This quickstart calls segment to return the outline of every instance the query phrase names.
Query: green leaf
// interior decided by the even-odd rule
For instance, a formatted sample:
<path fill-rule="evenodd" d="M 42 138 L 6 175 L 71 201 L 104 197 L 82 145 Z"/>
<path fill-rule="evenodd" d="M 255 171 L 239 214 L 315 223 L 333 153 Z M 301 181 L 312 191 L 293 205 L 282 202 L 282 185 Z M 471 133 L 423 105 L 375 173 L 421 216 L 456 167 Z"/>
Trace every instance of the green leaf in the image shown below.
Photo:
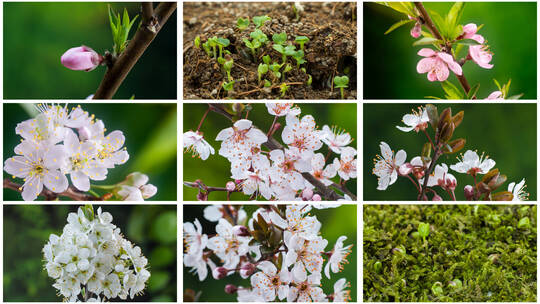
<path fill-rule="evenodd" d="M 406 24 L 411 23 L 416 21 L 413 19 L 405 19 L 407 20 L 402 20 L 393 24 L 393 25 L 383 34 L 386 35 L 398 28 Z"/>
<path fill-rule="evenodd" d="M 443 89 L 447 95 L 447 99 L 464 99 L 462 94 L 460 90 L 449 81 L 447 80 L 443 82 L 441 82 L 441 84 Z"/>
<path fill-rule="evenodd" d="M 508 100 L 517 100 L 521 98 L 524 94 L 525 93 L 521 93 L 521 94 L 514 95 L 506 98 Z"/>
<path fill-rule="evenodd" d="M 439 31 L 443 38 L 443 39 L 448 36 L 448 27 L 445 19 L 442 18 L 437 12 L 430 10 L 429 11 L 430 16 L 431 14 L 432 19 Z"/>
<path fill-rule="evenodd" d="M 238 18 L 237 21 L 237 28 L 241 30 L 242 31 L 248 27 L 250 23 L 249 17 L 245 19 L 241 18 Z"/>
<path fill-rule="evenodd" d="M 463 10 L 464 10 L 465 2 L 455 2 L 453 6 L 451 8 L 447 16 L 447 23 L 448 25 L 453 27 L 459 24 L 459 18 L 460 20 Z"/>
<path fill-rule="evenodd" d="M 461 40 L 458 40 L 456 43 L 459 45 L 470 45 L 468 46 L 475 45 L 479 45 L 481 44 L 476 41 L 477 40 L 470 39 L 465 39 Z"/>
<path fill-rule="evenodd" d="M 272 35 L 272 39 L 274 43 L 282 45 L 286 42 L 287 38 L 287 34 L 284 32 L 283 32 L 279 34 L 274 34 Z"/>
<path fill-rule="evenodd" d="M 412 45 L 415 46 L 424 45 L 437 44 L 441 44 L 444 42 L 435 38 L 425 37 L 424 37 L 420 39 L 415 41 Z"/>
<path fill-rule="evenodd" d="M 430 231 L 430 225 L 426 223 L 420 223 L 418 227 L 418 230 L 420 237 L 424 238 L 428 236 Z"/>
<path fill-rule="evenodd" d="M 480 83 L 477 84 L 472 88 L 471 89 L 467 95 L 467 99 L 473 99 L 473 97 L 475 97 L 477 93 L 480 86 Z"/>
<path fill-rule="evenodd" d="M 518 223 L 518 228 L 526 228 L 530 227 L 530 221 L 528 217 L 525 217 L 521 219 L 520 220 Z"/>
<path fill-rule="evenodd" d="M 495 83 L 499 90 L 500 91 L 502 92 L 502 88 L 499 83 L 496 79 L 493 79 L 494 83 Z"/>
<path fill-rule="evenodd" d="M 379 4 L 389 7 L 395 10 L 404 14 L 417 17 L 416 16 L 414 9 L 414 4 L 411 2 L 379 2 Z"/>

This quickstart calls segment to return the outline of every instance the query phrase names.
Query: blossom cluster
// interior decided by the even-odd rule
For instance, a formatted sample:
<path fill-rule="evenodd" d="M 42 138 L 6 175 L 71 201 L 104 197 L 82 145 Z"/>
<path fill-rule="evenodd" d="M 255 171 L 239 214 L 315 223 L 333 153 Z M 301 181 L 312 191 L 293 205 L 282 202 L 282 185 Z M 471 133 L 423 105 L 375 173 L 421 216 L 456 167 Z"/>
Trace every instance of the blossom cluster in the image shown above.
<path fill-rule="evenodd" d="M 220 131 L 215 140 L 222 142 L 218 153 L 230 162 L 231 177 L 234 181 L 233 189 L 238 189 L 247 195 L 261 196 L 268 200 L 274 199 L 281 200 L 321 200 L 321 196 L 317 191 L 316 187 L 305 178 L 302 174 L 309 174 L 316 180 L 325 186 L 335 185 L 332 179 L 337 176 L 344 182 L 357 177 L 356 164 L 356 149 L 350 146 L 352 139 L 349 133 L 334 127 L 324 126 L 320 131 L 313 116 L 307 115 L 300 117 L 301 110 L 290 103 L 267 103 L 266 106 L 269 114 L 274 116 L 274 122 L 267 133 L 260 130 L 249 119 L 240 119 L 234 122 L 233 126 Z M 184 134 L 184 148 L 205 160 L 215 152 L 214 148 L 204 139 L 200 131 L 189 131 Z M 284 144 L 267 145 L 271 151 L 264 151 L 262 145 L 274 138 L 268 138 L 276 129 L 275 123 L 278 117 L 285 117 L 285 125 L 281 134 L 281 139 Z M 318 152 L 325 144 L 328 148 L 330 153 L 326 156 Z M 328 162 L 331 151 L 339 156 Z M 349 195 L 343 194 L 343 199 L 350 199 Z"/>
<path fill-rule="evenodd" d="M 395 183 L 399 176 L 406 177 L 410 179 L 420 192 L 424 184 L 429 188 L 439 187 L 449 194 L 452 199 L 456 200 L 454 192 L 457 186 L 457 180 L 453 174 L 449 173 L 449 168 L 456 172 L 469 175 L 474 178 L 474 185 L 466 185 L 464 189 L 465 199 L 470 200 L 479 200 L 481 195 L 489 194 L 506 180 L 506 176 L 501 175 L 497 169 L 493 169 L 497 162 L 481 153 L 480 157 L 476 151 L 468 150 L 458 158 L 458 162 L 449 166 L 444 163 L 437 164 L 433 167 L 431 163 L 434 159 L 425 155 L 413 157 L 410 161 L 406 162 L 407 154 L 404 150 L 400 150 L 395 153 L 386 142 L 380 142 L 381 154 L 374 159 L 373 173 L 378 179 L 378 190 L 385 190 L 391 185 Z M 403 116 L 403 123 L 407 126 L 395 126 L 400 130 L 404 132 L 414 131 L 418 132 L 423 131 L 431 143 L 426 143 L 430 148 L 434 145 L 426 130 L 429 126 L 430 121 L 427 108 L 420 107 L 418 111 Z M 501 200 L 512 200 L 517 201 L 527 199 L 528 195 L 525 191 L 525 178 L 519 183 L 510 183 L 507 191 L 497 197 Z M 434 190 L 430 190 L 434 193 L 433 200 L 443 200 Z M 476 178 L 480 174 L 485 176 L 478 184 Z M 462 148 L 465 141 L 460 139 L 454 142 L 461 141 L 458 149 Z M 441 136 L 441 130 L 437 127 L 436 138 Z M 450 144 L 441 142 L 441 147 Z M 428 179 L 427 183 L 424 183 L 424 178 Z"/>
<path fill-rule="evenodd" d="M 22 198 L 28 201 L 35 200 L 45 187 L 55 193 L 61 193 L 67 190 L 69 183 L 66 176 L 69 175 L 72 184 L 77 190 L 85 192 L 90 190 L 90 180 L 102 181 L 107 178 L 108 170 L 125 163 L 129 158 L 129 154 L 123 146 L 125 139 L 123 132 L 118 130 L 107 132 L 103 121 L 95 118 L 79 106 L 69 109 L 65 106 L 53 105 L 41 105 L 37 108 L 41 111 L 35 118 L 29 119 L 17 124 L 15 132 L 22 137 L 21 142 L 13 149 L 16 155 L 6 160 L 4 164 L 4 170 L 15 178 L 22 178 L 25 182 L 19 189 L 22 193 Z M 123 185 L 123 192 L 117 195 L 123 199 L 135 196 L 133 189 L 126 187 L 131 186 L 137 186 L 140 196 L 150 197 L 158 190 L 150 184 L 143 188 L 148 180 L 147 176 L 145 181 L 139 179 L 137 185 L 129 184 Z"/>
<path fill-rule="evenodd" d="M 339 237 L 331 251 L 324 251 L 329 242 L 320 235 L 321 222 L 316 217 L 309 214 L 310 209 L 334 208 L 340 205 L 281 205 L 265 206 L 255 211 L 249 219 L 244 209 L 237 209 L 229 205 L 213 205 L 205 208 L 204 216 L 208 221 L 217 222 L 216 233 L 213 237 L 203 233 L 201 224 L 197 218 L 193 223 L 189 222 L 183 224 L 184 246 L 184 265 L 197 274 L 200 281 L 206 280 L 209 267 L 213 278 L 219 280 L 237 273 L 244 279 L 249 279 L 247 288 L 230 284 L 225 287 L 225 292 L 237 295 L 238 302 L 266 302 L 285 299 L 289 302 L 326 302 L 330 301 L 343 302 L 350 299 L 348 287 L 351 286 L 344 277 L 335 282 L 333 293 L 326 295 L 321 287 L 322 272 L 328 278 L 334 273 L 339 273 L 347 262 L 347 257 L 351 252 L 352 245 L 345 246 L 346 235 Z M 323 256 L 328 257 L 325 266 Z"/>
<path fill-rule="evenodd" d="M 134 245 L 123 237 L 119 228 L 112 224 L 113 217 L 109 212 L 103 212 L 99 207 L 95 215 L 92 206 L 79 207 L 78 213 L 69 213 L 66 224 L 61 235 L 51 234 L 47 243 L 43 249 L 46 270 L 49 276 L 56 280 L 53 285 L 64 298 L 70 302 L 74 302 L 78 300 L 95 301 L 104 301 L 116 298 L 127 299 L 128 295 L 132 300 L 137 294 L 142 293 L 150 276 L 147 259 L 142 255 L 141 248 Z"/>

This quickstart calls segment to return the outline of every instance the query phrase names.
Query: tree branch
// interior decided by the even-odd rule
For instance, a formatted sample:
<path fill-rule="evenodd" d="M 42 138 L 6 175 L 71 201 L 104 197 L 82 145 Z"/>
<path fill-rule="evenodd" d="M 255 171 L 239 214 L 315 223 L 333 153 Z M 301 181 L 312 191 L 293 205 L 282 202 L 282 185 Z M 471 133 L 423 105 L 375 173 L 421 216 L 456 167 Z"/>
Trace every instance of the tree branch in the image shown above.
<path fill-rule="evenodd" d="M 343 198 L 338 194 L 330 188 L 326 186 L 312 175 L 309 173 L 301 173 L 303 177 L 320 191 L 322 196 L 328 200 L 336 201 Z M 226 117 L 227 118 L 232 121 L 233 115 L 224 110 L 223 104 L 209 103 L 209 106 L 211 110 Z M 270 136 L 267 142 L 263 144 L 263 145 L 271 150 L 279 149 L 282 150 L 285 148 L 276 140 Z"/>
<path fill-rule="evenodd" d="M 443 38 L 430 17 L 425 8 L 421 2 L 414 2 L 414 4 L 418 10 L 424 22 L 424 24 L 435 37 L 440 40 L 443 40 Z M 462 75 L 456 75 L 466 94 L 468 94 L 470 90 L 470 86 L 466 78 L 462 72 Z M 451 45 L 445 45 L 444 51 L 449 54 L 455 59 L 451 51 Z"/>
<path fill-rule="evenodd" d="M 44 188 L 43 189 L 39 196 L 43 196 L 46 200 L 51 201 L 56 199 L 61 196 L 70 198 L 75 201 L 100 201 L 105 200 L 101 197 L 93 197 L 95 196 L 85 194 L 75 189 L 70 185 L 67 190 L 61 193 L 56 193 Z M 3 188 L 11 189 L 18 192 L 23 192 L 19 189 L 23 186 L 16 183 L 5 177 Z"/>
<path fill-rule="evenodd" d="M 148 18 L 149 9 L 147 4 L 142 4 L 143 18 L 143 22 L 126 48 L 110 68 L 108 68 L 93 98 L 94 99 L 111 99 L 114 95 L 130 71 L 159 32 L 176 8 L 177 2 L 162 2 L 157 7 L 152 16 Z M 145 18 L 148 23 L 144 25 Z"/>
<path fill-rule="evenodd" d="M 143 25 L 148 25 L 151 23 L 153 16 L 153 6 L 152 2 L 142 2 L 141 5 L 141 9 L 142 11 L 141 16 Z"/>

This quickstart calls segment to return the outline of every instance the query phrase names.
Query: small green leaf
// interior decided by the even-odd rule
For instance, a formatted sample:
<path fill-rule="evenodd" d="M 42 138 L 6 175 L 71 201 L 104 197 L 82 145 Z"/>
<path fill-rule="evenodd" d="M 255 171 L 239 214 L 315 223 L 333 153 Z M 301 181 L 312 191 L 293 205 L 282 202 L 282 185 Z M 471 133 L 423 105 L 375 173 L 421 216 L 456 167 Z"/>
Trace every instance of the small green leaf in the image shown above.
<path fill-rule="evenodd" d="M 521 98 L 524 94 L 525 93 L 521 93 L 521 94 L 514 95 L 506 98 L 508 100 L 517 100 Z"/>
<path fill-rule="evenodd" d="M 348 76 L 335 76 L 334 79 L 334 88 L 347 88 L 348 86 L 349 80 Z"/>
<path fill-rule="evenodd" d="M 287 34 L 284 32 L 283 32 L 279 34 L 273 34 L 272 37 L 273 42 L 277 44 L 283 45 L 287 40 Z"/>
<path fill-rule="evenodd" d="M 427 223 L 420 223 L 418 227 L 418 232 L 420 236 L 420 237 L 425 238 L 429 235 L 430 229 L 430 225 Z"/>
<path fill-rule="evenodd" d="M 463 96 L 460 90 L 449 81 L 447 80 L 443 82 L 441 82 L 441 84 L 443 89 L 446 93 L 447 95 L 447 99 L 463 99 Z"/>
<path fill-rule="evenodd" d="M 390 33 L 396 29 L 406 24 L 411 23 L 416 21 L 413 19 L 405 19 L 407 20 L 402 20 L 393 24 L 384 34 L 385 35 L 389 34 Z"/>
<path fill-rule="evenodd" d="M 479 83 L 474 86 L 474 87 L 470 89 L 469 93 L 467 95 L 467 99 L 473 99 L 476 95 L 480 86 L 480 83 Z"/>
<path fill-rule="evenodd" d="M 249 26 L 250 22 L 249 17 L 245 19 L 241 18 L 238 18 L 237 21 L 237 28 L 242 31 L 246 29 Z"/>
<path fill-rule="evenodd" d="M 427 104 L 425 108 L 427 112 L 430 124 L 431 124 L 434 129 L 436 129 L 438 125 L 439 121 L 439 119 L 438 110 L 436 106 L 432 104 Z"/>
<path fill-rule="evenodd" d="M 425 37 L 424 37 L 420 39 L 415 41 L 412 45 L 415 46 L 426 45 L 437 44 L 435 45 L 441 44 L 444 42 L 435 38 Z"/>
<path fill-rule="evenodd" d="M 518 223 L 518 227 L 519 229 L 526 228 L 530 227 L 530 221 L 528 217 L 524 217 L 523 219 L 522 217 Z"/>
<path fill-rule="evenodd" d="M 272 19 L 268 16 L 265 15 L 261 16 L 257 16 L 253 17 L 252 21 L 256 26 L 256 28 L 258 28 L 264 25 L 264 23 L 271 20 Z"/>
<path fill-rule="evenodd" d="M 481 44 L 476 41 L 477 40 L 469 39 L 464 39 L 462 40 L 458 40 L 457 43 L 459 45 L 469 45 L 469 46 L 479 45 Z"/>

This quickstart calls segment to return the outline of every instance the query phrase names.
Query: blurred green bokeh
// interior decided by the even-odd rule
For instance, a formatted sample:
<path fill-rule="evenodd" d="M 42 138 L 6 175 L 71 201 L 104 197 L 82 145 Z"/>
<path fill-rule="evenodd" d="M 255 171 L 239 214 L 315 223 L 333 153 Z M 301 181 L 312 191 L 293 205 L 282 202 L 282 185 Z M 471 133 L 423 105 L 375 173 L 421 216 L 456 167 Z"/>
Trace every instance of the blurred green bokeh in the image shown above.
<path fill-rule="evenodd" d="M 56 295 L 56 290 L 52 285 L 55 281 L 47 276 L 47 272 L 44 268 L 42 248 L 47 243 L 50 234 L 61 235 L 63 227 L 67 224 L 67 217 L 69 212 L 77 212 L 78 206 L 68 205 L 4 205 L 3 210 L 4 219 L 3 226 L 3 300 L 10 302 L 59 302 L 63 299 Z M 135 297 L 132 301 L 143 302 L 147 301 L 176 302 L 177 276 L 176 252 L 177 248 L 176 242 L 177 222 L 176 206 L 166 205 L 108 205 L 101 206 L 103 210 L 111 213 L 113 217 L 113 224 L 120 228 L 124 236 L 133 243 L 141 248 L 143 255 L 148 259 L 151 276 L 147 284 L 144 295 Z M 94 204 L 94 210 L 97 211 L 98 206 Z"/>
<path fill-rule="evenodd" d="M 343 271 L 335 274 L 331 272 L 331 279 L 329 279 L 322 273 L 321 287 L 326 295 L 333 293 L 333 286 L 336 281 L 344 277 L 351 285 L 350 289 L 351 302 L 355 302 L 357 298 L 357 252 L 359 248 L 357 245 L 357 205 L 343 205 L 334 209 L 321 209 L 323 210 L 311 209 L 310 214 L 316 216 L 318 220 L 322 223 L 320 234 L 324 239 L 328 240 L 328 245 L 325 250 L 330 251 L 339 237 L 343 235 L 347 237 L 343 244 L 346 246 L 353 243 L 352 251 L 348 258 L 349 263 L 344 265 Z M 210 269 L 207 278 L 201 282 L 196 274 L 190 272 L 190 268 L 183 266 L 183 286 L 184 290 L 189 289 L 202 293 L 197 301 L 204 302 L 234 302 L 237 298 L 236 294 L 228 294 L 223 291 L 227 284 L 232 284 L 239 286 L 247 287 L 251 286 L 249 279 L 242 279 L 237 273 L 221 280 L 217 280 L 213 279 Z M 206 220 L 203 215 L 203 211 L 208 205 L 184 205 L 183 213 L 184 217 L 183 222 L 192 222 L 197 218 L 201 224 L 204 233 L 208 235 L 215 234 L 215 227 L 217 223 Z M 244 209 L 247 213 L 249 219 L 252 214 L 259 207 L 252 205 L 244 205 Z M 325 256 L 325 260 L 324 267 L 326 265 L 327 259 Z"/>
<path fill-rule="evenodd" d="M 115 130 L 119 130 L 123 132 L 126 139 L 124 144 L 130 156 L 129 160 L 124 164 L 109 170 L 107 179 L 103 181 L 91 181 L 91 184 L 102 185 L 111 185 L 120 182 L 129 174 L 133 172 L 140 172 L 149 176 L 149 182 L 158 188 L 158 193 L 149 200 L 173 201 L 177 200 L 177 184 L 176 180 L 177 172 L 177 109 L 176 104 L 81 104 L 82 108 L 104 122 L 107 134 Z M 14 132 L 17 124 L 32 117 L 18 104 L 4 104 L 4 132 L 3 137 L 4 161 L 16 154 L 12 151 L 22 138 Z M 4 188 L 4 200 L 10 201 L 15 200 L 22 200 L 20 193 Z M 12 178 L 4 170 L 4 178 Z M 14 180 L 20 184 L 21 179 Z M 25 105 L 32 107 L 31 103 Z M 73 104 L 67 107 L 77 106 Z"/>
<path fill-rule="evenodd" d="M 222 141 L 215 141 L 217 134 L 222 130 L 232 126 L 231 122 L 223 116 L 210 111 L 200 130 L 204 135 L 205 140 L 215 149 L 215 154 L 204 161 L 184 152 L 183 161 L 183 180 L 191 182 L 199 179 L 208 186 L 217 187 L 224 187 L 227 182 L 231 180 L 230 163 L 227 159 L 218 154 Z M 312 103 L 308 104 L 298 104 L 302 111 L 299 117 L 312 114 L 320 130 L 324 125 L 337 126 L 349 132 L 354 141 L 349 146 L 356 148 L 357 130 L 357 104 L 345 104 L 341 103 L 323 104 Z M 183 104 L 183 112 L 184 132 L 191 130 L 195 131 L 204 113 L 209 107 L 205 104 Z M 266 133 L 272 124 L 274 116 L 269 114 L 264 104 L 251 104 L 253 110 L 249 112 L 248 119 L 253 121 L 256 126 Z M 183 198 L 187 201 L 194 201 L 199 190 L 183 186 Z M 286 124 L 285 117 L 281 117 L 276 121 L 281 124 L 281 128 L 274 134 L 274 138 L 282 144 L 281 135 L 282 131 Z M 209 200 L 227 200 L 226 192 L 212 192 L 209 196 Z M 350 191 L 356 194 L 356 179 L 350 179 L 346 185 Z M 231 195 L 231 200 L 248 200 L 249 196 L 239 193 L 235 193 Z M 325 144 L 321 149 L 315 152 L 326 155 L 328 149 Z M 333 154 L 327 163 L 331 162 L 337 154 Z M 258 199 L 264 200 L 263 196 Z"/>
<path fill-rule="evenodd" d="M 106 2 L 73 3 L 65 2 L 54 3 L 48 2 L 37 3 L 33 2 L 19 3 L 12 2 L 3 4 L 4 13 L 3 84 L 4 99 L 83 99 L 96 91 L 105 72 L 106 67 L 99 67 L 90 72 L 68 70 L 60 62 L 61 55 L 70 48 L 85 45 L 103 55 L 106 50 L 112 51 L 113 44 Z M 137 99 L 176 99 L 177 87 L 177 54 L 176 50 L 177 38 L 176 12 L 175 12 L 133 68 L 117 92 L 114 98 L 129 99 L 132 95 Z M 140 12 L 140 3 L 111 3 L 112 8 L 119 13 L 126 7 L 131 18 Z M 132 38 L 141 19 L 139 15 L 128 38 Z"/>
<path fill-rule="evenodd" d="M 524 93 L 522 99 L 537 99 L 537 4 L 533 2 L 467 2 L 460 20 L 461 25 L 472 23 L 483 26 L 478 33 L 486 39 L 494 55 L 492 60 L 493 68 L 489 70 L 483 69 L 473 62 L 467 62 L 463 67 L 464 74 L 472 86 L 480 82 L 480 87 L 477 95 L 479 99 L 486 98 L 492 92 L 498 90 L 492 79 L 496 79 L 502 84 L 512 79 L 509 95 Z M 421 58 L 417 53 L 423 46 L 411 47 L 415 39 L 410 34 L 413 23 L 401 27 L 387 35 L 383 35 L 391 25 L 408 17 L 390 8 L 374 3 L 364 3 L 364 99 L 422 99 L 428 96 L 444 97 L 443 91 L 439 82 L 431 82 L 427 80 L 427 74 L 417 74 L 416 65 Z M 448 2 L 425 2 L 426 9 L 437 11 L 442 17 L 447 14 L 452 4 Z M 451 73 L 448 80 L 461 89 L 456 76 Z M 467 48 L 463 48 L 460 58 L 466 54 Z"/>
<path fill-rule="evenodd" d="M 445 163 L 449 166 L 458 162 L 456 157 L 468 150 L 477 150 L 479 154 L 484 153 L 497 162 L 494 168 L 499 168 L 501 173 L 507 175 L 508 181 L 498 189 L 506 190 L 510 182 L 520 182 L 522 178 L 526 179 L 526 191 L 530 193 L 529 200 L 537 200 L 537 131 L 536 104 L 436 104 L 439 112 L 450 106 L 454 114 L 462 110 L 465 114 L 463 121 L 454 133 L 452 139 L 462 138 L 466 139 L 466 145 L 458 154 L 444 155 L 439 158 L 438 164 Z M 404 114 L 411 113 L 411 109 L 416 109 L 422 104 L 364 104 L 364 200 L 417 200 L 417 192 L 411 182 L 405 178 L 398 178 L 395 184 L 391 185 L 384 191 L 377 190 L 377 177 L 372 174 L 373 164 L 373 158 L 381 153 L 379 145 L 381 141 L 386 142 L 394 152 L 402 149 L 407 152 L 407 162 L 421 154 L 423 144 L 428 141 L 424 134 L 412 131 L 407 133 L 396 129 L 397 125 L 404 125 L 401 121 Z M 473 180 L 469 175 L 461 174 L 449 169 L 450 173 L 456 177 L 458 182 L 455 192 L 458 200 L 464 200 L 463 186 L 473 184 Z M 446 201 L 451 198 L 439 187 L 434 188 Z M 433 139 L 433 130 L 431 126 L 426 130 Z"/>

